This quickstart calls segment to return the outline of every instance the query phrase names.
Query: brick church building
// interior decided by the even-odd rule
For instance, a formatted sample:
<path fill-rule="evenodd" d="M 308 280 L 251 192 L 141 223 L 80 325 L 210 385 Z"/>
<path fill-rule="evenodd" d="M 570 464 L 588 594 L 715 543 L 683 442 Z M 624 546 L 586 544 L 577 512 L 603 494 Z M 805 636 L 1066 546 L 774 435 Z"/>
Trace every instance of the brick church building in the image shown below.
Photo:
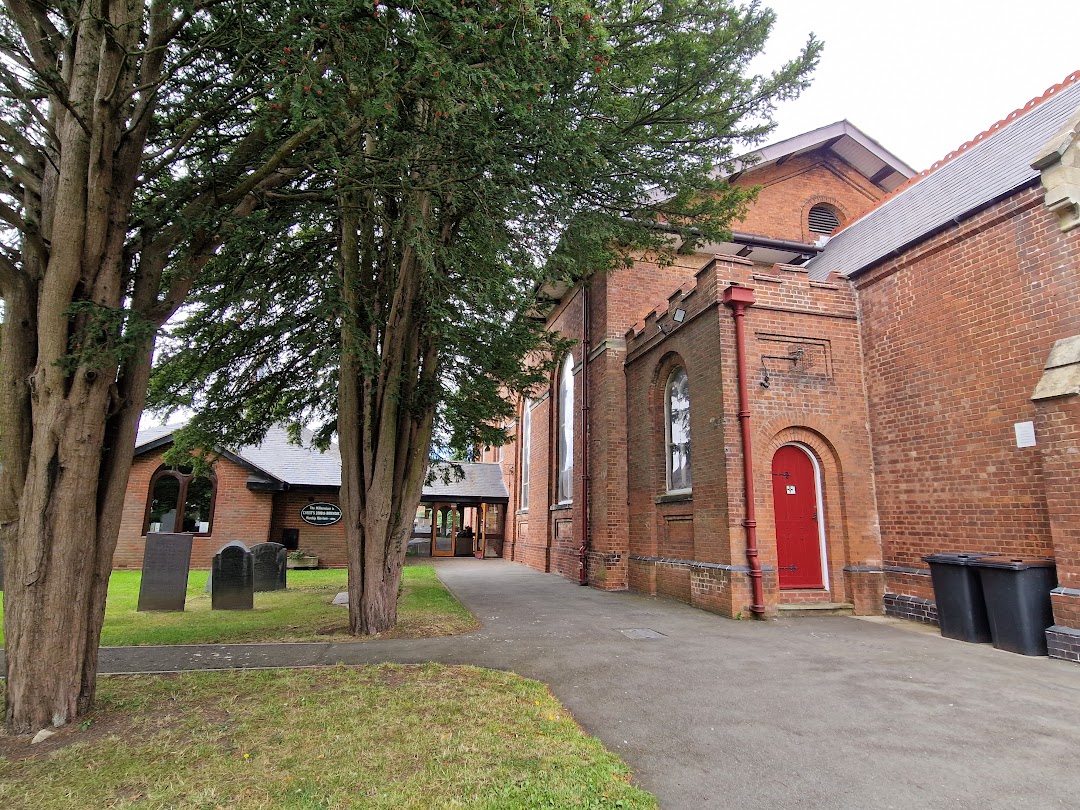
<path fill-rule="evenodd" d="M 1080 503 L 1077 496 L 1080 417 L 1080 71 L 919 174 L 845 121 L 762 149 L 729 179 L 762 190 L 728 243 L 707 245 L 667 266 L 643 258 L 582 288 L 547 288 L 546 326 L 578 340 L 546 387 L 520 403 L 509 446 L 485 451 L 484 461 L 501 460 L 509 497 L 504 557 L 606 589 L 629 589 L 671 597 L 732 617 L 815 611 L 881 612 L 932 623 L 937 619 L 925 554 L 969 550 L 1054 558 L 1059 585 L 1052 594 L 1055 624 L 1048 632 L 1051 654 L 1080 659 Z"/>
<path fill-rule="evenodd" d="M 1054 558 L 1058 583 L 1052 594 L 1055 624 L 1046 632 L 1051 654 L 1080 661 L 1080 137 L 1080 70 L 920 174 L 845 121 L 764 148 L 741 163 L 729 182 L 760 188 L 756 201 L 726 243 L 706 245 L 663 266 L 644 257 L 585 286 L 542 289 L 546 327 L 578 340 L 545 387 L 520 403 L 507 446 L 487 449 L 462 482 L 427 487 L 411 545 L 429 554 L 494 554 L 608 590 L 628 589 L 670 597 L 731 617 L 825 612 L 884 613 L 934 624 L 936 609 L 925 554 L 964 551 Z M 283 541 L 317 554 L 323 566 L 345 565 L 343 527 L 327 517 L 336 509 L 340 459 L 292 444 L 277 430 L 262 445 L 222 454 L 212 479 L 199 479 L 163 464 L 171 429 L 140 433 L 115 561 L 118 567 L 138 567 L 146 531 L 191 531 L 195 536 L 192 565 L 203 568 L 226 540 Z"/>

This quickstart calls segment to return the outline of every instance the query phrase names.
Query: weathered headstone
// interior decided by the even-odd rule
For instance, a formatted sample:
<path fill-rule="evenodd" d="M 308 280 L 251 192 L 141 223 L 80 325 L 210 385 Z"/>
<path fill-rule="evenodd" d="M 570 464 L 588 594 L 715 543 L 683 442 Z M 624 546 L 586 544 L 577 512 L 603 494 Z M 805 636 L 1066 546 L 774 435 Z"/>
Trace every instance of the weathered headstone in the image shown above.
<path fill-rule="evenodd" d="M 275 542 L 265 542 L 254 545 L 251 549 L 254 563 L 254 591 L 258 592 L 280 590 L 286 589 L 287 551 L 283 545 Z"/>
<path fill-rule="evenodd" d="M 227 543 L 218 550 L 219 555 L 225 548 L 236 547 L 248 551 L 248 547 L 242 542 L 238 540 L 234 540 Z M 208 575 L 205 589 L 205 593 L 212 593 L 213 587 L 213 572 L 212 568 Z"/>
<path fill-rule="evenodd" d="M 138 606 L 137 611 L 184 611 L 193 535 L 181 533 L 148 533 L 146 537 Z"/>
<path fill-rule="evenodd" d="M 212 568 L 213 587 L 212 592 L 212 610 L 249 610 L 253 608 L 254 564 L 252 554 L 241 546 L 230 544 L 223 548 L 213 559 Z"/>

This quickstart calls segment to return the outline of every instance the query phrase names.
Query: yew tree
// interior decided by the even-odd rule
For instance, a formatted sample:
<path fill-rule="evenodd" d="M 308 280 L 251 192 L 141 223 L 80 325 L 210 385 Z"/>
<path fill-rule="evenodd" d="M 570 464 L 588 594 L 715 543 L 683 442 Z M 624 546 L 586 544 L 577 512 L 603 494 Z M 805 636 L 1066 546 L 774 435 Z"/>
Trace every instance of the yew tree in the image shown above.
<path fill-rule="evenodd" d="M 295 6 L 298 37 L 284 49 L 276 99 L 296 128 L 313 119 L 324 122 L 318 151 L 309 157 L 310 177 L 280 195 L 295 211 L 293 225 L 273 218 L 249 219 L 215 261 L 220 265 L 166 348 L 156 393 L 158 404 L 199 410 L 189 435 L 194 444 L 253 439 L 269 420 L 319 421 L 324 439 L 337 433 L 342 461 L 341 497 L 349 558 L 350 621 L 354 633 L 371 634 L 394 626 L 399 577 L 432 446 L 500 441 L 499 423 L 512 414 L 507 392 L 527 390 L 544 378 L 543 357 L 554 341 L 535 316 L 535 292 L 552 279 L 579 283 L 637 251 L 669 252 L 672 229 L 687 240 L 721 238 L 747 201 L 747 193 L 719 180 L 735 149 L 744 150 L 769 131 L 772 104 L 803 89 L 820 47 L 814 39 L 788 65 L 768 76 L 749 75 L 747 66 L 764 44 L 774 17 L 770 10 L 721 0 L 392 0 L 369 3 L 332 0 Z M 235 292 L 257 288 L 263 292 L 241 302 Z"/>
<path fill-rule="evenodd" d="M 215 0 L 4 0 L 0 18 L 0 290 L 4 302 L 0 367 L 0 535 L 5 559 L 6 728 L 18 734 L 68 722 L 87 711 L 94 697 L 99 637 L 135 434 L 144 403 L 157 330 L 181 305 L 196 276 L 239 220 L 262 204 L 267 193 L 294 180 L 302 172 L 287 161 L 318 128 L 317 120 L 292 128 L 266 101 L 266 86 L 280 66 L 280 4 L 258 0 L 241 4 Z"/>

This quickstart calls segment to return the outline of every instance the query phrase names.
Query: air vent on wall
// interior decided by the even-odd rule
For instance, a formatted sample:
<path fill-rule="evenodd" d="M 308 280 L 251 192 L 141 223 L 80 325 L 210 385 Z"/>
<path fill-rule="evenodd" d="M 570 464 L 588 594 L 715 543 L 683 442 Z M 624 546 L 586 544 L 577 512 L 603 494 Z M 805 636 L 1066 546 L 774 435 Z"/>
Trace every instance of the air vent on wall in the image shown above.
<path fill-rule="evenodd" d="M 839 228 L 840 223 L 838 217 L 830 207 L 822 204 L 819 204 L 812 207 L 809 213 L 809 229 L 811 232 L 825 235 L 830 235 Z"/>

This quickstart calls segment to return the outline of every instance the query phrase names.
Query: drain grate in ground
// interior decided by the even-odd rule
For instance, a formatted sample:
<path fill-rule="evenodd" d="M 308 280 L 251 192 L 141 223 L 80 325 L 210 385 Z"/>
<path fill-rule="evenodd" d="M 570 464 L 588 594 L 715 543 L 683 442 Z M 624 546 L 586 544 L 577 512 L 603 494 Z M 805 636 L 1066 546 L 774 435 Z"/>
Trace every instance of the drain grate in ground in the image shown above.
<path fill-rule="evenodd" d="M 633 629 L 625 629 L 618 631 L 629 638 L 635 640 L 652 639 L 661 639 L 666 637 L 666 635 L 654 630 L 646 628 L 635 628 Z"/>

